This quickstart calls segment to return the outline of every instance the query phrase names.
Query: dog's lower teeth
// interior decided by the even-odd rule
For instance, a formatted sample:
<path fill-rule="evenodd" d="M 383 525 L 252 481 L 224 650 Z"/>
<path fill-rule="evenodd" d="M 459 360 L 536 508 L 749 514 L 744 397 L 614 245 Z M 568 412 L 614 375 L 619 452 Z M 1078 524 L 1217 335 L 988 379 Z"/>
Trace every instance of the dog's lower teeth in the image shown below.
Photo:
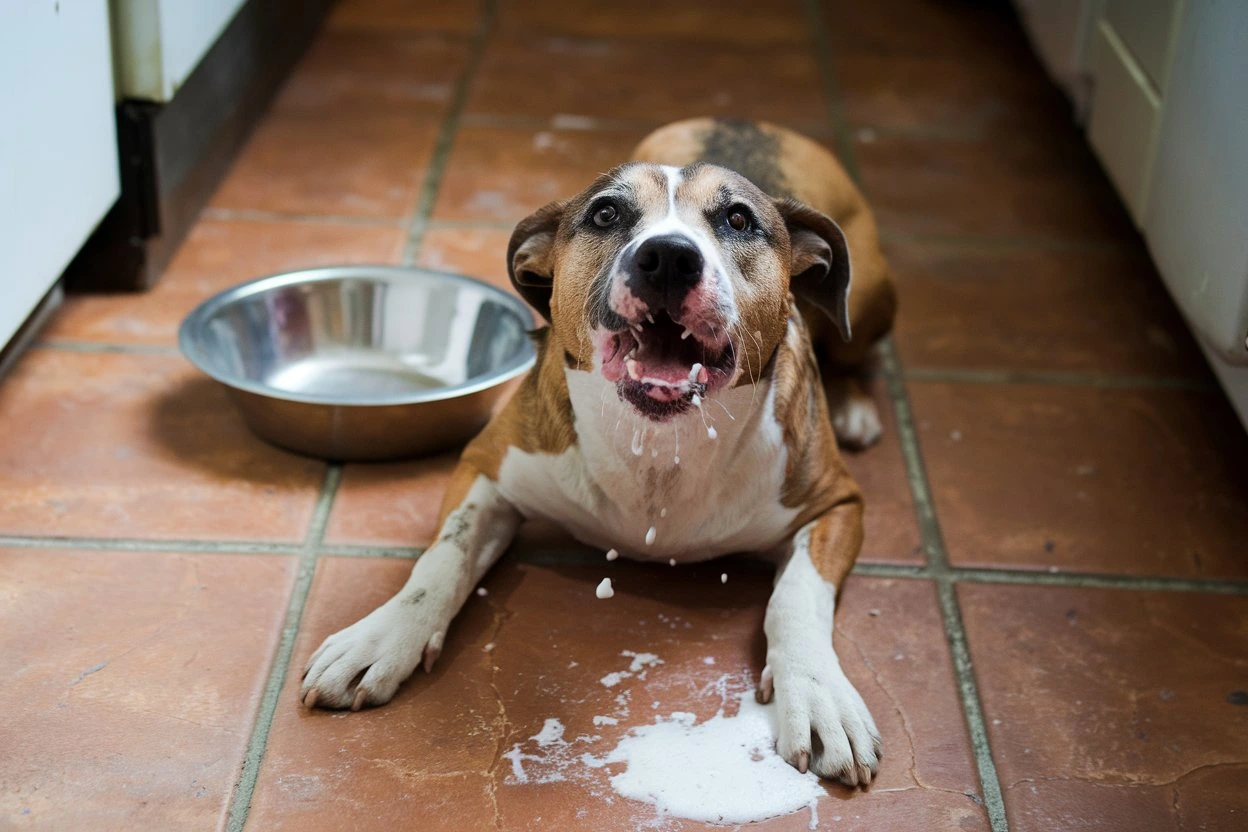
<path fill-rule="evenodd" d="M 637 362 L 631 358 L 627 358 L 625 363 L 628 374 L 632 380 L 640 380 L 640 371 Z"/>
<path fill-rule="evenodd" d="M 700 380 L 704 368 L 701 363 L 694 363 L 691 368 L 688 379 L 690 383 Z"/>
<path fill-rule="evenodd" d="M 656 322 L 655 321 L 651 313 L 647 313 L 646 316 L 647 320 L 650 324 L 654 324 Z"/>
<path fill-rule="evenodd" d="M 685 328 L 681 335 L 681 340 L 685 340 L 692 335 L 691 329 Z"/>

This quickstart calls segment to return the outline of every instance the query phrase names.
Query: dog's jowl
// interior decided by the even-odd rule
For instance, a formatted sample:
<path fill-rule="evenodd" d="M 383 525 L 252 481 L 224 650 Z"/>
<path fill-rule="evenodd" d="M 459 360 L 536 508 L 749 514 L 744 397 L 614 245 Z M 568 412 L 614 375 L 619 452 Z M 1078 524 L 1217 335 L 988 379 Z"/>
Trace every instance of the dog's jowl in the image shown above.
<path fill-rule="evenodd" d="M 833 614 L 839 589 L 861 547 L 863 498 L 840 458 L 839 444 L 862 448 L 879 437 L 881 421 L 859 378 L 873 345 L 890 328 L 895 306 L 873 219 L 856 188 L 829 152 L 803 136 L 766 124 L 697 120 L 666 126 L 642 141 L 633 160 L 603 175 L 578 196 L 545 206 L 517 226 L 507 252 L 512 283 L 549 324 L 538 333 L 539 362 L 507 406 L 464 451 L 445 497 L 440 533 L 396 596 L 355 625 L 329 637 L 309 660 L 301 695 L 306 705 L 350 709 L 386 703 L 418 666 L 433 667 L 455 614 L 527 517 L 557 522 L 580 540 L 636 559 L 691 562 L 744 551 L 773 559 L 779 571 L 765 617 L 767 656 L 757 695 L 778 709 L 778 752 L 794 766 L 854 785 L 870 783 L 879 765 L 879 734 L 861 698 L 842 671 L 832 645 Z"/>

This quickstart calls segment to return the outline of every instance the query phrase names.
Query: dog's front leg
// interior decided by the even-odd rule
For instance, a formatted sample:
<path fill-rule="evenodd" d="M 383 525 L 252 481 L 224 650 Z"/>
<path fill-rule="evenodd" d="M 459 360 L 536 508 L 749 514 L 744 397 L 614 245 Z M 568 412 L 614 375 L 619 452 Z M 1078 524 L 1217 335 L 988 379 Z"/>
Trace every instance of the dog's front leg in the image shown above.
<path fill-rule="evenodd" d="M 880 734 L 860 695 L 843 673 L 832 644 L 833 615 L 837 593 L 862 544 L 861 503 L 856 501 L 839 505 L 801 528 L 783 552 L 775 585 L 766 613 L 767 663 L 760 681 L 758 699 L 765 703 L 774 697 L 778 713 L 778 753 L 801 771 L 812 770 L 823 778 L 836 779 L 850 786 L 868 785 L 879 768 Z"/>
<path fill-rule="evenodd" d="M 440 654 L 447 628 L 475 586 L 511 542 L 521 518 L 515 508 L 502 497 L 494 482 L 462 463 L 452 477 L 443 510 L 444 518 L 438 538 L 418 559 L 406 584 L 399 593 L 360 621 L 328 637 L 307 662 L 300 697 L 307 707 L 352 708 L 385 704 L 422 661 L 429 672 Z"/>

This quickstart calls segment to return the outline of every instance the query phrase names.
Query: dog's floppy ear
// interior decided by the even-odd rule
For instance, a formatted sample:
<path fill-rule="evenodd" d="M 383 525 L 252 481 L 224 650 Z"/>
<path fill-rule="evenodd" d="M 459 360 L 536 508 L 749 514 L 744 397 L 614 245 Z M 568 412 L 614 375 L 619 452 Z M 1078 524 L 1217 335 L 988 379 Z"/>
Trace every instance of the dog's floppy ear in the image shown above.
<path fill-rule="evenodd" d="M 848 304 L 852 273 L 847 243 L 843 232 L 834 221 L 822 213 L 796 200 L 776 200 L 776 205 L 785 221 L 791 241 L 791 289 L 797 295 L 819 307 L 832 319 L 846 343 L 851 340 Z"/>
<path fill-rule="evenodd" d="M 518 223 L 510 239 L 507 256 L 510 280 L 520 295 L 549 322 L 551 318 L 551 301 L 553 292 L 554 264 L 553 254 L 555 235 L 565 206 L 565 202 L 552 202 Z"/>

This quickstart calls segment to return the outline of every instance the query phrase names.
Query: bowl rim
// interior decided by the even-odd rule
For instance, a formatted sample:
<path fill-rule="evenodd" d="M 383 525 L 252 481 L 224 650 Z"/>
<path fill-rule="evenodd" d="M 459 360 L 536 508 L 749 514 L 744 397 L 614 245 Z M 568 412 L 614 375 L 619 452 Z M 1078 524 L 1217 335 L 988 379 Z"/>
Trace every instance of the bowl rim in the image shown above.
<path fill-rule="evenodd" d="M 392 283 L 413 279 L 447 281 L 483 291 L 518 315 L 529 331 L 534 329 L 534 315 L 521 300 L 484 281 L 454 273 L 418 267 L 366 264 L 353 265 L 323 266 L 275 273 L 227 288 L 202 301 L 183 319 L 178 331 L 179 348 L 184 357 L 199 370 L 227 387 L 271 399 L 318 405 L 358 407 L 383 407 L 426 403 L 464 397 L 498 386 L 528 371 L 536 362 L 536 350 L 531 339 L 525 339 L 525 347 L 495 371 L 452 386 L 362 400 L 340 395 L 311 395 L 276 389 L 261 383 L 229 376 L 210 367 L 195 337 L 216 313 L 233 302 L 287 286 L 354 279 L 370 279 Z"/>

